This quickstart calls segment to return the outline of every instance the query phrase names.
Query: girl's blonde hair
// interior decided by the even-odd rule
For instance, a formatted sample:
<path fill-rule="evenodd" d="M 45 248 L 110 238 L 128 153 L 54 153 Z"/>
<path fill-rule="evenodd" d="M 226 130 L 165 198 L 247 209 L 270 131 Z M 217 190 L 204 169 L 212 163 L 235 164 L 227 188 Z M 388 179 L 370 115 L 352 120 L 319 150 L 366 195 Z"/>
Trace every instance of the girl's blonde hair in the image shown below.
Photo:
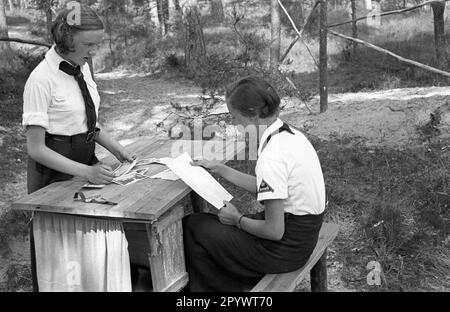
<path fill-rule="evenodd" d="M 56 45 L 58 52 L 65 54 L 69 52 L 74 52 L 73 41 L 73 36 L 77 31 L 96 30 L 100 30 L 104 29 L 103 23 L 95 11 L 85 4 L 79 4 L 79 23 L 69 24 L 67 20 L 69 15 L 73 9 L 64 9 L 59 13 L 54 22 L 51 29 L 52 37 Z"/>

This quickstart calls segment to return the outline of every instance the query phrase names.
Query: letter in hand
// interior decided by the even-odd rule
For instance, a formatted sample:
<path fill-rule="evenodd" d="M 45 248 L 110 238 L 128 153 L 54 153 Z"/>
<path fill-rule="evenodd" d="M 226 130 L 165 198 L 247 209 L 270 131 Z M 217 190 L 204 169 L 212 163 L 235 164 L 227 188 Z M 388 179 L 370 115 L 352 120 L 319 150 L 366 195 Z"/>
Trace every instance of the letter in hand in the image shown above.
<path fill-rule="evenodd" d="M 224 203 L 224 207 L 220 209 L 219 213 L 218 214 L 219 219 L 222 224 L 233 225 L 237 225 L 238 220 L 241 215 L 235 206 L 229 202 L 224 200 L 223 203 Z"/>

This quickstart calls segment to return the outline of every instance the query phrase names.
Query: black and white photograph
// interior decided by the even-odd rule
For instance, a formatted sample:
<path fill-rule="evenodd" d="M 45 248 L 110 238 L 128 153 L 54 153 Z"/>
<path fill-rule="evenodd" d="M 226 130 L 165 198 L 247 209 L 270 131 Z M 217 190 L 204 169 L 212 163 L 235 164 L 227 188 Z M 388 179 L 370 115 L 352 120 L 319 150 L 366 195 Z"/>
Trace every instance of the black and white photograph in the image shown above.
<path fill-rule="evenodd" d="M 297 306 L 309 292 L 320 293 L 314 300 L 332 303 L 324 293 L 445 293 L 450 291 L 450 1 L 404 0 L 0 0 L 0 293 L 71 292 L 171 293 L 159 307 L 186 310 L 277 309 L 290 301 Z"/>

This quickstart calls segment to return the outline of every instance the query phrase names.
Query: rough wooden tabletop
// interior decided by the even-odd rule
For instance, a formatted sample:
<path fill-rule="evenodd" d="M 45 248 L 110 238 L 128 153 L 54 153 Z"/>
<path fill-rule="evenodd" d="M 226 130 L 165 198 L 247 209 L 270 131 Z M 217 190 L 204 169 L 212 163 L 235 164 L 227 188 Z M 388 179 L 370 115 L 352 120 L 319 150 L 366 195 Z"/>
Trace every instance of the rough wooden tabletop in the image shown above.
<path fill-rule="evenodd" d="M 118 204 L 113 206 L 104 204 L 88 203 L 73 200 L 73 196 L 87 181 L 77 177 L 67 181 L 54 183 L 33 193 L 23 197 L 13 203 L 12 208 L 33 211 L 40 211 L 78 215 L 126 219 L 133 219 L 152 222 L 192 191 L 181 179 L 174 181 L 148 178 L 126 186 L 119 185 L 112 183 L 101 189 L 90 190 L 82 189 L 83 193 L 87 196 L 100 195 L 104 198 Z M 221 160 L 229 159 L 242 150 L 242 146 L 228 141 L 221 141 L 217 144 L 210 141 L 190 141 L 142 139 L 128 146 L 130 151 L 134 152 L 139 159 L 148 158 L 176 157 L 186 151 L 193 158 L 203 157 L 207 154 L 209 158 L 215 158 Z M 164 164 L 151 164 L 146 174 L 150 176 L 168 168 Z M 117 160 L 111 155 L 101 161 L 110 164 L 118 164 Z M 211 148 L 212 143 L 216 148 Z"/>

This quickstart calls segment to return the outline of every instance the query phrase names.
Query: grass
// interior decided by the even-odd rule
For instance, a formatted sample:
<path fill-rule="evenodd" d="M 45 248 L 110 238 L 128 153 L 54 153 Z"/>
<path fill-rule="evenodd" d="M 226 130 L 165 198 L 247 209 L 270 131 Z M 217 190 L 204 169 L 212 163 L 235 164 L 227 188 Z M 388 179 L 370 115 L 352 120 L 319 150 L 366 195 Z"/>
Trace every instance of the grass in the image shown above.
<path fill-rule="evenodd" d="M 22 67 L 22 61 L 12 62 L 14 68 L 3 68 L 0 78 L 0 93 L 1 97 L 0 102 L 0 133 L 2 153 L 0 153 L 0 187 L 1 191 L 0 196 L 0 258 L 8 259 L 11 252 L 9 244 L 11 240 L 17 237 L 24 237 L 28 235 L 28 228 L 27 223 L 30 217 L 30 213 L 20 211 L 10 210 L 9 205 L 21 189 L 17 183 L 20 183 L 19 178 L 25 175 L 27 158 L 25 144 L 25 136 L 21 126 L 22 110 L 22 100 L 23 88 L 29 71 L 26 67 Z M 19 259 L 14 259 L 6 264 L 4 275 L 6 273 L 6 284 L 0 284 L 0 291 L 30 290 L 31 288 L 29 264 L 24 263 Z M 6 56 L 3 53 L 0 58 Z"/>
<path fill-rule="evenodd" d="M 364 280 L 368 272 L 365 267 L 370 260 L 375 260 L 381 263 L 385 278 L 382 287 L 376 290 L 415 290 L 446 289 L 450 286 L 447 274 L 450 268 L 448 258 L 450 254 L 447 243 L 450 226 L 449 212 L 450 198 L 448 192 L 450 171 L 447 165 L 450 159 L 450 153 L 441 150 L 442 144 L 435 144 L 428 153 L 421 148 L 413 148 L 403 151 L 387 149 L 371 149 L 361 146 L 349 145 L 339 140 L 335 142 L 315 142 L 322 163 L 330 201 L 328 216 L 339 215 L 343 212 L 350 212 L 356 226 L 345 248 L 341 249 L 340 254 L 344 263 L 344 278 L 348 283 L 355 284 L 359 290 L 370 289 Z M 429 267 L 431 271 L 424 268 Z"/>

